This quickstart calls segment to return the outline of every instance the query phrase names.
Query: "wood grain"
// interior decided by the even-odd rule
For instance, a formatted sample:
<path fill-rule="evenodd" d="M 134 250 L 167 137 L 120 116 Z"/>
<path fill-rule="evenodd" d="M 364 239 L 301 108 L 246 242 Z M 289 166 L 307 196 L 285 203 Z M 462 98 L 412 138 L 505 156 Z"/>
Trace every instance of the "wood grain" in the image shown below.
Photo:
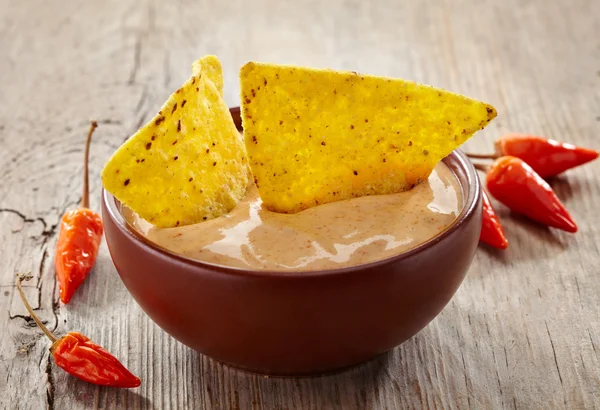
<path fill-rule="evenodd" d="M 519 131 L 546 135 L 599 149 L 600 109 L 600 2 L 592 0 L 552 1 L 537 0 L 373 1 L 344 0 L 283 2 L 256 0 L 251 2 L 123 0 L 89 2 L 32 0 L 25 2 L 0 0 L 0 242 L 0 408 L 14 409 L 138 408 L 142 409 L 227 408 L 293 409 L 356 408 L 526 409 L 541 408 L 591 409 L 600 407 L 600 214 L 600 161 L 571 172 L 551 182 L 581 226 L 575 236 L 537 226 L 498 207 L 512 246 L 504 253 L 481 247 L 461 289 L 443 312 L 422 332 L 395 350 L 371 362 L 342 373 L 314 378 L 289 379 L 267 378 L 232 369 L 191 351 L 161 331 L 138 307 L 122 285 L 103 244 L 96 269 L 67 307 L 59 305 L 52 260 L 59 216 L 79 201 L 84 137 L 91 116 L 100 122 L 92 147 L 92 208 L 99 209 L 99 170 L 116 147 L 150 117 L 188 75 L 190 63 L 199 56 L 213 52 L 221 58 L 225 71 L 227 103 L 238 104 L 237 70 L 246 60 L 258 60 L 338 68 L 406 78 L 446 88 L 493 103 L 501 115 L 466 146 L 469 150 L 488 151 L 494 138 L 504 132 Z M 48 358 L 48 343 L 21 306 L 13 284 L 15 271 L 32 271 L 34 278 L 25 289 L 41 317 L 58 333 L 79 329 L 118 356 L 144 381 L 140 389 L 125 391 L 90 386 L 64 374 Z"/>

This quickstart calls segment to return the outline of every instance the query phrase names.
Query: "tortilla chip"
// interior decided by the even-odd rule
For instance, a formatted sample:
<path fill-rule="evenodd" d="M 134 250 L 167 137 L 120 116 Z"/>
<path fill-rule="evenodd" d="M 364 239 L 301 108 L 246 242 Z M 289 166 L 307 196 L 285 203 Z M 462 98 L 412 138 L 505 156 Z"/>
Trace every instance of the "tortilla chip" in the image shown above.
<path fill-rule="evenodd" d="M 223 98 L 223 89 L 224 83 L 221 63 L 217 57 L 213 55 L 207 55 L 194 62 L 192 65 L 192 75 L 198 76 L 200 72 L 204 73 L 217 89 Z"/>
<path fill-rule="evenodd" d="M 202 65 L 186 83 L 170 97 L 155 117 L 122 145 L 107 163 L 102 172 L 102 180 L 105 188 L 119 200 L 147 221 L 159 227 L 171 227 L 196 223 L 223 215 L 231 210 L 245 195 L 248 179 L 248 170 L 245 148 L 241 137 L 236 129 L 227 106 L 207 73 L 216 74 Z"/>
<path fill-rule="evenodd" d="M 443 90 L 402 80 L 343 72 L 250 62 L 241 68 L 242 115 L 246 147 L 255 181 L 264 204 L 269 210 L 291 214 L 316 205 L 360 196 L 395 193 L 407 190 L 427 178 L 438 162 L 490 122 L 497 114 L 492 106 Z"/>

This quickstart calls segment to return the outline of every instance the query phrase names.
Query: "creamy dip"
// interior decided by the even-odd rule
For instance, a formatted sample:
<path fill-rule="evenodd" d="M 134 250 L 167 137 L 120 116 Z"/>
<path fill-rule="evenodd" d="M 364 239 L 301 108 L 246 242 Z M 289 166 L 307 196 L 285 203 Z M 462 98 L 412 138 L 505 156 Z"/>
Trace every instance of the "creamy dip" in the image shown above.
<path fill-rule="evenodd" d="M 154 243 L 186 257 L 220 265 L 243 268 L 284 271 L 308 271 L 346 267 L 380 260 L 406 251 L 432 238 L 451 225 L 462 209 L 462 191 L 452 171 L 440 162 L 427 180 L 409 191 L 396 194 L 363 197 L 320 205 L 294 214 L 279 214 L 263 208 L 255 185 L 250 186 L 245 198 L 228 214 L 218 218 L 193 225 L 171 228 L 156 228 L 127 209 L 123 209 L 124 216 L 135 229 Z"/>

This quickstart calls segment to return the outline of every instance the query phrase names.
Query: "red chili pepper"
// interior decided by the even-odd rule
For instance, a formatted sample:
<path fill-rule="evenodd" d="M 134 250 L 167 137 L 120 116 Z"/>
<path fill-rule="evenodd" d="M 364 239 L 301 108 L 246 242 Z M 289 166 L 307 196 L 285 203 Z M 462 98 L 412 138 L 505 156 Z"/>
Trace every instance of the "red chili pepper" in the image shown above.
<path fill-rule="evenodd" d="M 514 134 L 508 134 L 498 139 L 495 144 L 496 150 L 496 154 L 467 154 L 472 158 L 481 158 L 494 159 L 504 156 L 512 156 L 520 158 L 533 168 L 541 177 L 545 178 L 557 175 L 565 171 L 596 159 L 599 155 L 598 151 L 533 135 L 512 133 Z"/>
<path fill-rule="evenodd" d="M 496 160 L 490 167 L 487 174 L 486 183 L 488 191 L 491 195 L 514 211 L 543 224 L 573 233 L 577 231 L 577 225 L 546 181 L 541 177 L 527 164 L 521 159 L 510 156 L 505 156 Z"/>
<path fill-rule="evenodd" d="M 591 161 L 597 158 L 599 154 L 594 150 L 533 135 L 519 134 L 508 134 L 497 140 L 496 145 L 497 149 L 501 155 L 518 157 L 524 161 L 529 165 L 543 178 L 557 175 L 567 170 Z"/>
<path fill-rule="evenodd" d="M 483 210 L 483 217 L 482 228 L 479 240 L 491 246 L 501 249 L 506 249 L 508 246 L 508 241 L 505 235 L 504 231 L 487 195 L 485 191 L 482 190 Z"/>
<path fill-rule="evenodd" d="M 90 143 L 93 132 L 97 126 L 96 122 L 92 121 L 88 134 L 85 147 L 83 195 L 80 208 L 66 212 L 61 221 L 59 235 L 56 247 L 55 268 L 60 290 L 60 297 L 63 303 L 68 303 L 75 292 L 84 281 L 95 263 L 103 232 L 103 225 L 100 215 L 89 208 L 88 169 Z"/>
<path fill-rule="evenodd" d="M 92 342 L 85 336 L 77 332 L 68 332 L 65 336 L 58 338 L 45 326 L 35 314 L 24 295 L 21 284 L 22 279 L 29 280 L 32 276 L 18 276 L 16 284 L 21 298 L 27 310 L 36 323 L 53 343 L 50 350 L 57 365 L 68 373 L 84 381 L 99 385 L 126 388 L 140 387 L 141 382 L 139 378 L 126 369 L 116 358 L 100 346 Z"/>

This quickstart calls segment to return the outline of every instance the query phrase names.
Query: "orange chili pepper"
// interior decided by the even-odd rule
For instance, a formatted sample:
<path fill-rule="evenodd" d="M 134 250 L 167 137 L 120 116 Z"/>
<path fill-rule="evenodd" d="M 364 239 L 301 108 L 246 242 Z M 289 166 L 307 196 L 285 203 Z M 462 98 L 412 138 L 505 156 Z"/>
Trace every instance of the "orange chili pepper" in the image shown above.
<path fill-rule="evenodd" d="M 93 132 L 97 126 L 96 122 L 92 120 L 85 145 L 83 194 L 80 208 L 66 212 L 61 219 L 59 235 L 56 247 L 55 268 L 60 290 L 60 297 L 63 303 L 67 304 L 75 292 L 84 281 L 95 263 L 103 232 L 103 225 L 100 215 L 89 208 L 88 168 L 90 143 Z"/>
<path fill-rule="evenodd" d="M 527 164 L 521 159 L 510 156 L 505 156 L 496 160 L 488 169 L 486 180 L 486 185 L 489 193 L 498 200 L 515 212 L 524 215 L 537 222 L 573 233 L 577 231 L 577 225 L 547 182 L 541 177 Z M 475 165 L 481 169 L 481 165 Z"/>
<path fill-rule="evenodd" d="M 506 249 L 508 246 L 508 242 L 501 224 L 492 206 L 488 196 L 482 189 L 483 211 L 482 228 L 480 236 L 480 241 L 499 249 Z"/>
<path fill-rule="evenodd" d="M 27 310 L 35 322 L 53 343 L 50 350 L 57 365 L 68 373 L 84 381 L 99 385 L 126 388 L 140 387 L 141 381 L 126 368 L 113 356 L 100 346 L 94 343 L 87 337 L 77 332 L 68 332 L 65 336 L 58 338 L 45 326 L 35 314 L 24 295 L 21 283 L 22 279 L 29 280 L 32 276 L 18 276 L 16 283 L 20 296 Z"/>
<path fill-rule="evenodd" d="M 496 159 L 502 156 L 513 156 L 522 159 L 542 177 L 545 178 L 557 175 L 569 169 L 582 165 L 595 159 L 599 156 L 598 152 L 594 150 L 533 135 L 512 133 L 514 134 L 508 134 L 498 139 L 495 144 L 496 150 L 496 154 L 468 154 L 471 158 L 490 159 Z"/>

